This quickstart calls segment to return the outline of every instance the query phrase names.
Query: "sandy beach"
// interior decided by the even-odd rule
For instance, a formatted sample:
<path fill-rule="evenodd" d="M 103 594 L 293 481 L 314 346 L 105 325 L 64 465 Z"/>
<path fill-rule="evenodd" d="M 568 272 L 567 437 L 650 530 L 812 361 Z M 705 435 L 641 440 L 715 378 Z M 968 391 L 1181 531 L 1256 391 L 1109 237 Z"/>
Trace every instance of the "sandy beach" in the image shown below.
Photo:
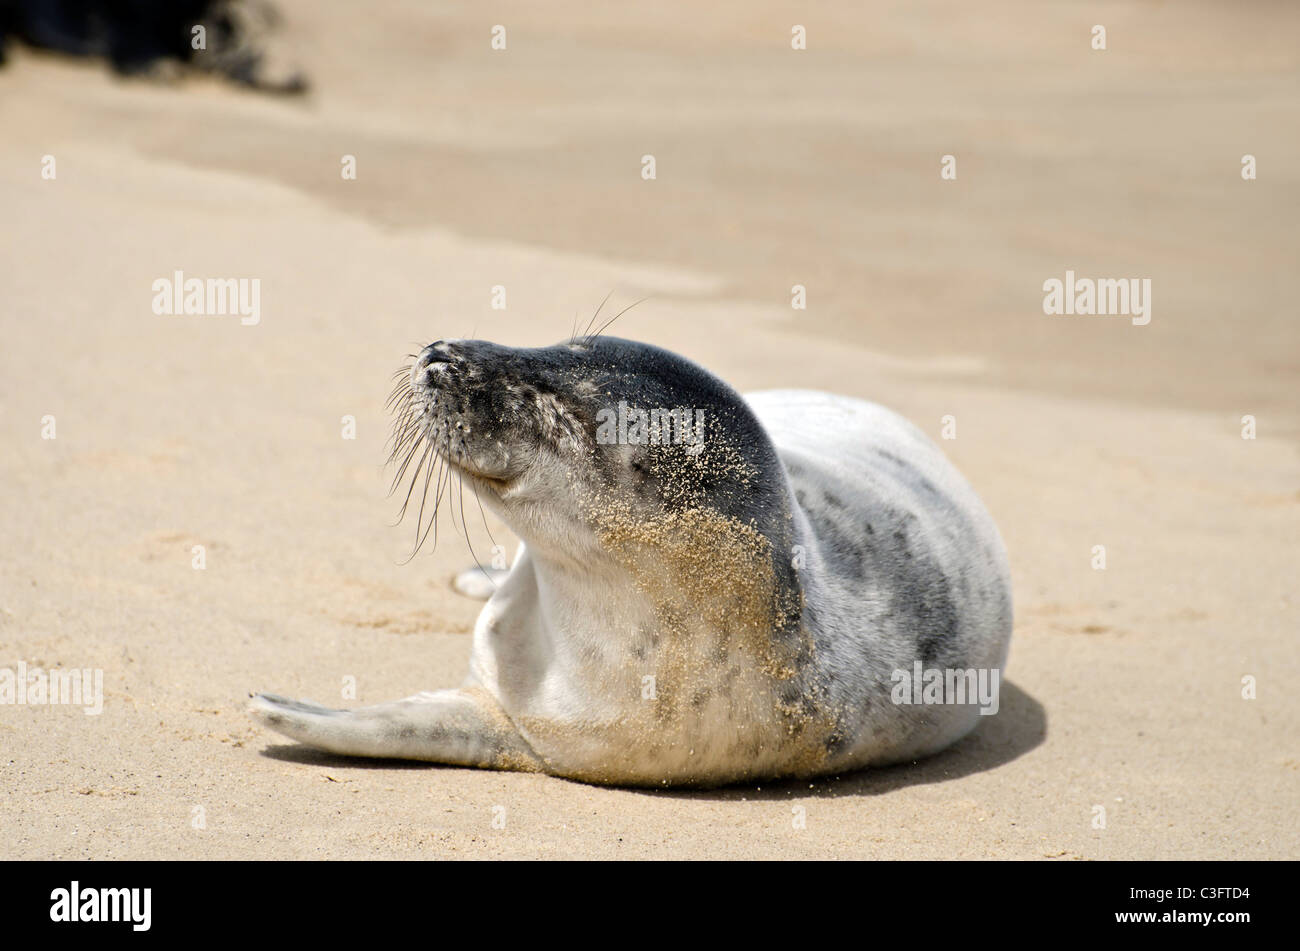
<path fill-rule="evenodd" d="M 1300 342 L 1294 290 L 1300 186 L 1300 10 L 1284 3 L 1100 5 L 834 4 L 802 12 L 809 49 L 791 50 L 791 12 L 780 4 L 659 5 L 637 12 L 602 5 L 503 3 L 491 12 L 401 0 L 358 15 L 351 3 L 284 1 L 286 36 L 314 84 L 307 98 L 267 98 L 203 77 L 170 84 L 115 78 L 103 65 L 15 48 L 0 77 L 0 667 L 102 669 L 103 712 L 67 705 L 0 705 L 0 820 L 7 858 L 689 858 L 1300 859 L 1300 593 Z M 474 560 L 444 511 L 439 545 L 409 561 L 414 525 L 400 524 L 384 468 L 389 378 L 412 349 L 440 337 L 480 337 L 515 346 L 553 344 L 611 293 L 620 335 L 672 348 L 745 390 L 804 386 L 889 405 L 932 436 L 971 482 L 998 523 L 1010 556 L 1017 617 L 1000 713 L 955 747 L 923 762 L 822 780 L 690 792 L 605 789 L 548 777 L 341 758 L 311 751 L 260 728 L 243 710 L 250 692 L 266 690 L 337 705 L 376 702 L 461 682 L 479 605 L 454 593 L 449 580 Z M 1045 316 L 1042 284 L 1066 274 L 1152 280 L 1151 319 Z M 176 273 L 259 280 L 259 319 L 156 315 L 152 283 Z M 479 557 L 510 531 L 469 504 L 468 534 Z M 1089 30 L 1105 22 L 1109 48 L 1090 49 Z M 494 23 L 507 25 L 508 49 L 490 49 Z M 956 156 L 957 179 L 939 177 L 943 155 Z M 791 286 L 806 287 L 807 309 L 791 309 Z M 1257 157 L 1258 179 L 1242 180 L 1245 154 Z"/>

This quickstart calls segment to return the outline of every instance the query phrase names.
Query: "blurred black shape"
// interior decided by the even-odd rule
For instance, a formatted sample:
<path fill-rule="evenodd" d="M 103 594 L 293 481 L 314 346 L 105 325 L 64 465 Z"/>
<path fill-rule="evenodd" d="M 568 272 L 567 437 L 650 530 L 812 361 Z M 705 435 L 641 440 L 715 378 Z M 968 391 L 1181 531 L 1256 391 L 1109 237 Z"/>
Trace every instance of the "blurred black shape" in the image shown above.
<path fill-rule="evenodd" d="M 307 81 L 298 69 L 284 65 L 267 48 L 268 38 L 280 22 L 274 8 L 261 0 L 0 0 L 0 63 L 4 63 L 6 43 L 16 39 L 34 47 L 76 56 L 106 59 L 120 74 L 154 73 L 162 64 L 183 64 L 191 68 L 218 73 L 244 85 L 271 92 L 296 93 L 306 91 Z"/>

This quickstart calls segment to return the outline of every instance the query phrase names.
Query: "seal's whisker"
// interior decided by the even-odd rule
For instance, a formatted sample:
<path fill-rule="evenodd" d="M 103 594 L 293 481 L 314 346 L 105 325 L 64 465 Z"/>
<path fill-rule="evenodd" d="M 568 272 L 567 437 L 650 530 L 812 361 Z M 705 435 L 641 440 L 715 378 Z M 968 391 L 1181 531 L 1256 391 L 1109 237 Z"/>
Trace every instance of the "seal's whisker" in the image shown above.
<path fill-rule="evenodd" d="M 469 537 L 464 512 L 463 487 L 463 474 L 457 471 L 456 475 L 458 486 L 458 497 L 461 523 L 460 524 L 460 529 L 468 545 L 469 543 Z M 453 526 L 456 510 L 456 506 L 453 505 L 452 509 L 453 521 Z"/>
<path fill-rule="evenodd" d="M 410 438 L 415 432 L 407 416 L 402 416 L 395 421 L 392 431 L 386 446 L 390 448 L 388 462 L 394 461 L 400 454 Z"/>
<path fill-rule="evenodd" d="M 606 295 L 599 305 L 586 326 L 583 337 L 584 340 L 588 338 L 590 333 L 591 328 L 595 323 L 599 316 L 600 312 L 613 294 L 613 288 Z"/>
<path fill-rule="evenodd" d="M 413 456 L 420 446 L 425 440 L 423 434 L 417 431 L 415 440 L 406 454 L 394 478 L 389 490 L 390 497 L 401 482 Z M 390 463 L 396 458 L 397 452 L 401 451 L 398 448 L 390 458 Z"/>
<path fill-rule="evenodd" d="M 438 472 L 435 480 L 435 498 L 429 525 L 417 544 L 417 549 L 422 546 L 431 530 L 433 534 L 433 546 L 436 551 L 438 539 L 437 515 L 440 510 L 444 483 L 449 482 L 451 467 L 445 451 L 438 451 Z M 425 495 L 428 491 L 428 482 L 426 478 Z M 449 435 L 445 441 L 448 445 L 450 440 Z"/>
<path fill-rule="evenodd" d="M 401 508 L 398 518 L 399 523 L 404 518 L 407 508 L 421 469 L 423 468 L 432 448 L 432 444 L 426 444 L 424 453 L 421 456 Z"/>
<path fill-rule="evenodd" d="M 624 314 L 634 307 L 641 303 L 645 302 L 649 298 L 643 298 L 624 308 L 603 324 L 600 327 L 594 334 L 587 334 L 584 338 L 585 342 L 589 344 L 597 338 Z"/>
<path fill-rule="evenodd" d="M 463 529 L 457 523 L 455 495 L 450 492 L 451 484 L 453 480 L 459 479 L 459 474 L 454 472 L 449 474 L 448 481 L 448 502 L 452 526 L 454 530 L 463 534 Z"/>
<path fill-rule="evenodd" d="M 413 418 L 408 417 L 399 423 L 402 427 L 400 434 L 395 434 L 392 440 L 392 448 L 388 460 L 389 464 L 396 460 L 412 442 L 417 442 L 423 438 L 423 430 Z"/>
<path fill-rule="evenodd" d="M 415 544 L 411 553 L 411 559 L 417 554 L 428 534 L 429 529 L 436 525 L 437 517 L 437 506 L 435 505 L 430 519 L 429 528 L 425 529 L 422 536 L 421 531 L 421 526 L 423 522 L 423 515 L 427 499 L 429 482 L 435 466 L 431 463 L 426 472 L 419 510 L 417 517 L 415 539 Z"/>
<path fill-rule="evenodd" d="M 485 512 L 482 505 L 481 499 L 477 490 L 477 484 L 472 481 L 471 487 L 478 506 L 483 524 L 486 532 L 494 548 L 499 547 L 494 538 L 487 522 Z"/>
<path fill-rule="evenodd" d="M 412 440 L 418 436 L 418 429 L 410 425 L 410 421 L 404 418 L 398 420 L 395 424 L 391 434 L 386 442 L 385 447 L 388 451 L 388 457 L 385 463 L 390 464 L 400 457 Z"/>
<path fill-rule="evenodd" d="M 487 570 L 483 566 L 479 560 L 470 539 L 464 513 L 463 484 L 463 477 L 458 473 L 459 490 L 461 514 L 461 521 L 467 546 L 476 566 L 486 579 L 487 577 L 495 589 L 496 585 Z"/>
<path fill-rule="evenodd" d="M 391 497 L 400 486 L 404 479 L 412 458 L 415 458 L 415 453 L 419 451 L 421 444 L 417 442 L 410 450 L 406 458 L 402 463 L 389 488 L 388 495 Z M 399 523 L 403 515 L 399 513 L 398 519 Z M 418 474 L 419 465 L 416 470 Z M 427 446 L 425 451 L 428 452 Z"/>
<path fill-rule="evenodd" d="M 412 553 L 412 557 L 417 553 L 432 532 L 434 541 L 433 546 L 436 551 L 438 535 L 437 518 L 440 508 L 441 494 L 440 487 L 443 481 L 447 463 L 435 440 L 430 440 L 430 445 L 433 449 L 434 456 L 426 473 L 421 500 L 420 512 L 417 522 L 415 544 Z M 435 487 L 435 498 L 428 524 L 424 525 L 423 514 L 428 498 L 429 484 L 432 480 Z"/>
<path fill-rule="evenodd" d="M 435 505 L 435 511 L 440 507 L 442 495 L 444 490 L 444 480 L 441 476 L 446 474 L 446 481 L 449 482 L 451 469 L 449 461 L 443 468 L 444 471 L 440 476 L 436 490 Z M 443 456 L 449 456 L 450 438 L 450 433 L 448 432 L 441 446 Z"/>
<path fill-rule="evenodd" d="M 390 438 L 389 451 L 388 457 L 386 461 L 386 465 L 391 465 L 398 460 L 411 444 L 411 438 L 416 435 L 404 430 L 401 434 L 396 434 Z"/>
<path fill-rule="evenodd" d="M 407 492 L 398 514 L 397 523 L 399 524 L 404 518 L 410 503 L 414 490 L 420 479 L 421 470 L 425 468 L 427 462 L 431 467 L 432 463 L 430 456 L 433 447 L 426 445 L 424 451 L 419 457 L 411 477 Z"/>
<path fill-rule="evenodd" d="M 395 385 L 385 402 L 385 410 L 396 413 L 397 417 L 393 428 L 395 432 L 403 428 L 414 408 L 412 386 L 409 380 L 404 380 Z"/>
<path fill-rule="evenodd" d="M 457 435 L 447 420 L 441 420 L 424 405 L 425 393 L 412 382 L 410 365 L 393 373 L 394 384 L 384 405 L 395 417 L 387 443 L 387 464 L 395 469 L 389 489 L 390 496 L 405 482 L 407 487 L 395 525 L 403 520 L 415 497 L 416 487 L 420 488 L 419 504 L 416 515 L 413 548 L 405 563 L 421 550 L 432 533 L 435 550 L 439 532 L 438 519 L 445 496 L 449 499 L 452 524 L 463 537 L 477 566 L 490 578 L 473 548 L 464 498 L 464 473 L 454 461 L 455 453 L 465 454 L 468 449 L 463 438 L 453 447 Z M 494 547 L 498 544 L 492 534 L 475 480 L 471 479 L 471 488 L 487 535 Z M 451 491 L 454 476 L 456 492 Z M 574 333 L 578 324 L 575 313 Z"/>
<path fill-rule="evenodd" d="M 437 513 L 441 507 L 442 487 L 445 480 L 449 478 L 450 465 L 446 459 L 440 456 L 439 463 L 439 470 L 436 480 L 434 512 Z M 435 550 L 438 542 L 438 528 L 435 523 L 433 526 L 433 543 Z"/>
<path fill-rule="evenodd" d="M 399 404 L 403 398 L 409 398 L 411 391 L 411 385 L 408 379 L 396 384 L 390 393 L 385 403 L 385 409 L 390 409 Z"/>

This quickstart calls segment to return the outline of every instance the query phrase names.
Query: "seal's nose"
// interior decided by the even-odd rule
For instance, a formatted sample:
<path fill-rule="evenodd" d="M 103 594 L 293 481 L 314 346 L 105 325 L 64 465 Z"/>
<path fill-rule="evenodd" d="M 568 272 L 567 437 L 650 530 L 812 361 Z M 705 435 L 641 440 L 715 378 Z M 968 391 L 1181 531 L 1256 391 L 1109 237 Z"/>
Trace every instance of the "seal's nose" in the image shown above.
<path fill-rule="evenodd" d="M 421 352 L 417 360 L 417 365 L 424 366 L 437 362 L 448 362 L 452 359 L 455 341 L 443 340 L 437 340 L 425 347 Z"/>
<path fill-rule="evenodd" d="M 419 354 L 411 371 L 411 382 L 417 384 L 421 382 L 431 383 L 435 375 L 448 369 L 454 361 L 454 341 L 440 340 L 429 345 Z"/>

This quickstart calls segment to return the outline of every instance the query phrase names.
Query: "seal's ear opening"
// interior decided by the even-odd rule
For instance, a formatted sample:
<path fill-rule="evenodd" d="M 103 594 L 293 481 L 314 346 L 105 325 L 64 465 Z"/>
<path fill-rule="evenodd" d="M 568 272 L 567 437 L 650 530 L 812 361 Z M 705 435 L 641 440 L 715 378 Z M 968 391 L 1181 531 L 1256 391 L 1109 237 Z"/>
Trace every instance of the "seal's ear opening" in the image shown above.
<path fill-rule="evenodd" d="M 617 442 L 601 444 L 598 440 L 595 456 L 599 470 L 603 473 L 607 488 L 613 490 L 617 495 L 633 498 L 642 503 L 655 503 L 658 508 L 660 491 L 658 478 L 651 453 L 651 447 Z"/>

